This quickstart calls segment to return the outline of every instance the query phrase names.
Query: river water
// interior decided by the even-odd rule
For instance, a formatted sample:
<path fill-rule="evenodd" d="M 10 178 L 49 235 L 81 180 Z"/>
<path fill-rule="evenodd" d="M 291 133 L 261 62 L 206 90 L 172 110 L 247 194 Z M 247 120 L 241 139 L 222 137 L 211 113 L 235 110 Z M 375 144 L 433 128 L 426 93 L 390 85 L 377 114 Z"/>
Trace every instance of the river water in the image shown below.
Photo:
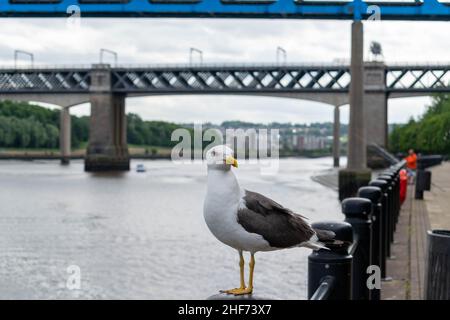
<path fill-rule="evenodd" d="M 204 223 L 202 209 L 206 186 L 206 167 L 202 164 L 190 164 L 178 165 L 166 160 L 149 161 L 137 160 L 131 162 L 132 171 L 121 174 L 91 174 L 83 172 L 83 161 L 72 161 L 69 166 L 62 166 L 56 161 L 0 161 L 0 299 L 205 299 L 220 290 L 239 286 L 238 253 L 219 242 L 212 236 Z M 258 166 L 243 163 L 235 172 L 242 186 L 270 197 L 297 212 L 309 217 L 310 221 L 343 219 L 335 192 L 311 180 L 311 176 L 329 168 L 332 162 L 331 158 L 315 159 L 281 159 L 277 175 L 261 175 Z M 307 292 L 307 259 L 310 249 L 299 248 L 256 254 L 255 294 L 265 298 L 288 299 L 305 299 Z M 134 171 L 137 163 L 143 163 L 148 170 L 144 173 Z M 78 273 L 71 276 L 72 269 Z"/>

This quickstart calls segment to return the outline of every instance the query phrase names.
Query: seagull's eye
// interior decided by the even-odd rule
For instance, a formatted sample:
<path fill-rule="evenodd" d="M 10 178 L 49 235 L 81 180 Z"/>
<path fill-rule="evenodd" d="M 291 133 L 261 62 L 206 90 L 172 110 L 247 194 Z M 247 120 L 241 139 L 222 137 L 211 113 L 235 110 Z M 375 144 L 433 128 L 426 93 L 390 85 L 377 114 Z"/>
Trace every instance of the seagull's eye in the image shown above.
<path fill-rule="evenodd" d="M 211 153 L 212 156 L 216 156 L 216 152 L 213 150 Z"/>

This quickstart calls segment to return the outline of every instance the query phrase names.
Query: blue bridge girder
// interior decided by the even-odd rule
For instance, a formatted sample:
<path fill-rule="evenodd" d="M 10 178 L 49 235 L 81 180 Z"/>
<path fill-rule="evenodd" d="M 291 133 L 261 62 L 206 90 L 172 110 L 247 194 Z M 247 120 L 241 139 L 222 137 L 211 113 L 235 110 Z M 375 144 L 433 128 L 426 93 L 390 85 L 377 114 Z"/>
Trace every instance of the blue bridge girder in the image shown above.
<path fill-rule="evenodd" d="M 108 69 L 111 74 L 111 91 L 117 93 L 150 95 L 181 94 L 254 94 L 295 93 L 325 93 L 348 93 L 351 78 L 349 66 L 329 65 L 246 65 L 241 65 L 203 65 L 199 66 L 191 65 L 181 66 L 113 67 Z M 42 67 L 33 69 L 0 69 L 0 94 L 55 93 L 89 93 L 91 81 L 91 68 L 85 67 L 62 68 L 50 67 Z M 423 93 L 450 92 L 450 65 L 397 65 L 385 67 L 386 85 L 384 89 L 386 93 Z"/>
<path fill-rule="evenodd" d="M 65 17 L 80 13 L 82 17 L 182 17 L 223 18 L 284 18 L 307 19 L 351 19 L 355 20 L 368 19 L 376 13 L 384 20 L 435 20 L 450 21 L 450 2 L 446 0 L 293 0 L 0 0 L 0 16 L 5 17 Z"/>

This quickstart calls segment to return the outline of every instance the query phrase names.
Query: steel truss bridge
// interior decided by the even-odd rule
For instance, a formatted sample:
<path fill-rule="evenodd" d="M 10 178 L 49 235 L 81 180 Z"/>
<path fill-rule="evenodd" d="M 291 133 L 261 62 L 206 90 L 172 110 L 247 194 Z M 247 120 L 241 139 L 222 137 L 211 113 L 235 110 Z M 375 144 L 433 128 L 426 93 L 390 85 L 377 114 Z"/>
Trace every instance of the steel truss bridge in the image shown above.
<path fill-rule="evenodd" d="M 181 18 L 185 17 L 234 18 L 285 18 L 308 19 L 351 19 L 355 20 L 368 19 L 376 15 L 385 20 L 450 20 L 450 5 L 449 0 L 331 0 L 0 0 L 0 16 L 7 17 L 63 17 L 72 16 L 91 17 L 174 17 Z"/>
<path fill-rule="evenodd" d="M 245 93 L 253 94 L 262 93 L 279 93 L 288 92 L 297 93 L 302 92 L 331 93 L 348 92 L 351 78 L 349 66 L 326 65 L 320 66 L 292 65 L 243 65 L 160 66 L 137 67 L 133 66 L 121 66 L 109 68 L 105 65 L 100 65 L 108 70 L 111 75 L 111 91 L 116 93 L 137 94 L 198 94 Z M 47 93 L 89 93 L 91 85 L 91 77 L 92 67 L 43 67 L 27 69 L 0 69 L 0 94 Z M 419 93 L 450 92 L 450 64 L 441 65 L 405 65 L 385 66 L 385 86 L 384 90 L 388 93 Z"/>

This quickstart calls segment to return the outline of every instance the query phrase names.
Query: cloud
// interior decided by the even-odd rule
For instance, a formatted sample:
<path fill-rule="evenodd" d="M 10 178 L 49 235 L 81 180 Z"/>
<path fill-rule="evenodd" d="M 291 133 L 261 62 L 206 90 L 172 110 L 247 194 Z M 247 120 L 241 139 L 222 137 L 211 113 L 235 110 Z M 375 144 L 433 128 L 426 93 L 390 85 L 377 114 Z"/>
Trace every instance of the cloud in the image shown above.
<path fill-rule="evenodd" d="M 99 48 L 106 48 L 119 52 L 119 63 L 155 64 L 160 63 L 187 63 L 189 59 L 189 47 L 195 47 L 203 50 L 205 63 L 242 62 L 250 63 L 275 62 L 277 45 L 286 48 L 289 62 L 330 62 L 336 59 L 349 59 L 350 45 L 350 21 L 274 20 L 202 19 L 82 19 L 80 29 L 70 28 L 66 19 L 9 19 L 2 26 L 0 37 L 0 64 L 13 65 L 13 50 L 20 49 L 34 52 L 37 64 L 89 64 L 99 62 Z M 217 119 L 238 119 L 252 121 L 256 118 L 260 122 L 281 121 L 327 121 L 331 119 L 330 107 L 319 107 L 313 102 L 276 98 L 236 97 L 220 96 L 210 97 L 188 96 L 171 97 L 128 99 L 127 108 L 140 114 L 146 119 L 160 119 L 176 121 L 184 119 L 199 119 L 213 121 Z M 365 50 L 366 56 L 371 41 L 381 41 L 386 62 L 435 62 L 447 59 L 450 46 L 446 22 L 365 22 Z M 391 121 L 405 121 L 412 115 L 423 109 L 424 100 L 419 98 L 401 100 L 408 108 L 392 107 L 389 112 Z M 87 107 L 73 109 L 75 113 L 86 113 Z M 105 55 L 105 60 L 112 61 L 111 57 Z M 25 56 L 22 63 L 28 63 Z M 399 102 L 392 102 L 393 107 Z"/>
<path fill-rule="evenodd" d="M 312 122 L 319 118 L 323 121 L 332 121 L 332 107 L 324 104 L 306 101 L 291 99 L 283 99 L 271 97 L 227 96 L 214 96 L 191 96 L 140 98 L 132 98 L 127 100 L 127 112 L 137 113 L 147 119 L 162 120 L 178 122 L 209 122 L 220 123 L 226 120 L 244 120 L 265 123 L 273 121 L 299 123 Z"/>

